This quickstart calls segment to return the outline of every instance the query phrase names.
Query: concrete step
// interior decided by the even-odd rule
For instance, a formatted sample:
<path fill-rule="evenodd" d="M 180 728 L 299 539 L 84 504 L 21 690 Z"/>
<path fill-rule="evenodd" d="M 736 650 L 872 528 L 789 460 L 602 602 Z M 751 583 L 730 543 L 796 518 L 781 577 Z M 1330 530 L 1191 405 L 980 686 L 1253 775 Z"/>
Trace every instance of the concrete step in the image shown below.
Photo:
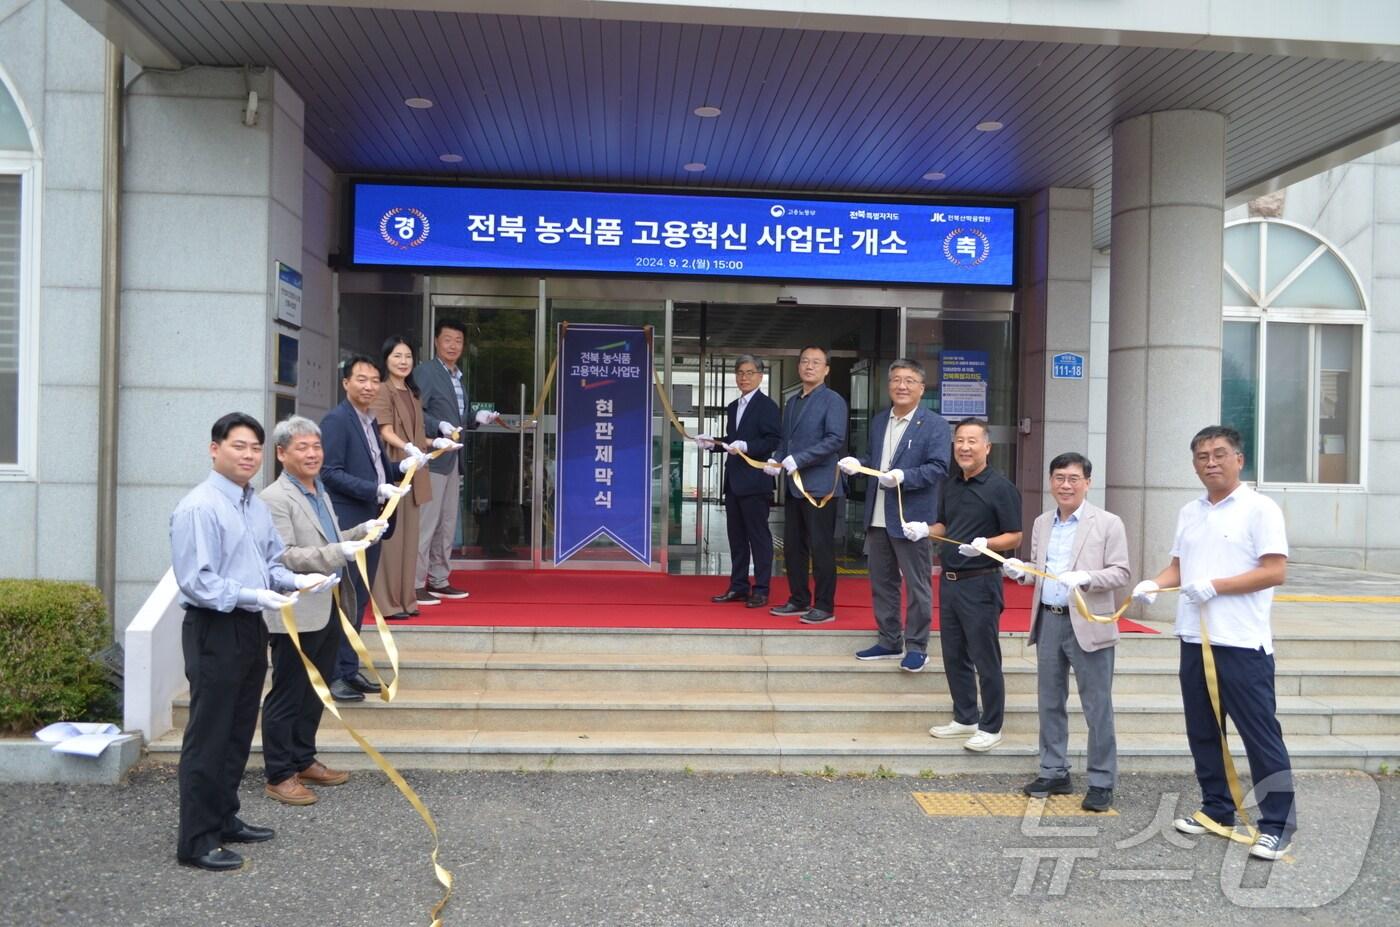
<path fill-rule="evenodd" d="M 652 693 L 588 691 L 519 691 L 406 689 L 390 705 L 375 699 L 340 706 L 348 724 L 367 733 L 396 729 L 465 730 L 524 732 L 561 729 L 594 732 L 820 733 L 842 731 L 895 734 L 921 731 L 952 716 L 952 707 L 946 691 L 924 690 L 897 694 L 809 692 L 708 692 Z M 1356 697 L 1341 710 L 1323 701 L 1301 696 L 1280 696 L 1277 710 L 1285 734 L 1337 734 L 1334 722 L 1352 734 L 1394 734 L 1400 724 L 1400 700 Z M 1171 734 L 1183 729 L 1180 695 L 1115 693 L 1116 726 L 1124 734 Z M 1033 734 L 1039 729 L 1035 695 L 1008 693 L 1004 731 Z M 1068 703 L 1070 731 L 1081 734 L 1086 728 L 1076 695 Z M 177 701 L 174 724 L 183 725 L 187 717 L 187 699 Z"/>
<path fill-rule="evenodd" d="M 849 652 L 837 655 L 643 654 L 434 652 L 404 650 L 399 653 L 404 688 L 515 691 L 711 692 L 879 692 L 895 694 L 915 690 L 940 689 L 945 685 L 937 652 L 926 670 L 917 675 L 899 671 L 897 661 L 861 662 Z M 1386 660 L 1279 660 L 1275 688 L 1279 695 L 1323 695 L 1359 693 L 1400 696 L 1400 665 Z M 1176 658 L 1147 658 L 1125 655 L 1116 662 L 1114 692 L 1173 694 L 1179 690 Z M 1003 657 L 1007 691 L 1034 694 L 1038 682 L 1034 652 L 1030 657 Z M 388 662 L 383 653 L 373 653 L 376 665 L 387 674 Z"/>
<path fill-rule="evenodd" d="M 547 730 L 530 732 L 447 731 L 403 728 L 373 732 L 372 741 L 395 766 L 401 769 L 580 771 L 645 769 L 705 772 L 772 772 L 823 775 L 869 774 L 936 775 L 983 772 L 1036 774 L 1036 735 L 1008 733 L 1000 746 L 986 754 L 971 754 L 954 741 L 939 741 L 918 732 L 894 734 L 848 733 L 809 734 L 797 733 L 596 732 Z M 1291 734 L 1286 738 L 1295 769 L 1361 769 L 1377 773 L 1383 763 L 1393 769 L 1400 754 L 1400 735 L 1339 736 Z M 1182 735 L 1119 734 L 1120 769 L 1125 772 L 1189 772 L 1193 766 Z M 331 718 L 319 734 L 319 755 L 332 767 L 360 770 L 373 769 L 373 764 Z M 150 745 L 151 756 L 158 761 L 177 762 L 182 732 L 177 728 Z M 1072 737 L 1069 752 L 1076 775 L 1082 780 L 1085 747 L 1082 738 Z M 1236 743 L 1234 752 L 1242 774 L 1247 770 L 1242 749 Z M 254 742 L 254 753 L 261 753 L 260 738 Z M 260 760 L 255 756 L 249 766 L 257 770 Z"/>
<path fill-rule="evenodd" d="M 830 655 L 849 655 L 875 642 L 871 632 L 827 628 L 784 631 L 728 629 L 631 629 L 414 627 L 400 624 L 391 627 L 400 651 L 487 653 L 639 654 L 657 656 L 665 654 Z M 1325 634 L 1289 633 L 1275 637 L 1278 660 L 1388 660 L 1400 665 L 1400 620 L 1383 632 L 1341 636 Z M 1169 633 L 1124 635 L 1119 646 L 1120 659 L 1131 657 L 1175 659 L 1179 648 L 1178 640 Z M 1002 651 L 1005 657 L 1034 656 L 1023 631 L 1001 634 Z M 377 637 L 372 628 L 365 633 L 371 646 Z"/>

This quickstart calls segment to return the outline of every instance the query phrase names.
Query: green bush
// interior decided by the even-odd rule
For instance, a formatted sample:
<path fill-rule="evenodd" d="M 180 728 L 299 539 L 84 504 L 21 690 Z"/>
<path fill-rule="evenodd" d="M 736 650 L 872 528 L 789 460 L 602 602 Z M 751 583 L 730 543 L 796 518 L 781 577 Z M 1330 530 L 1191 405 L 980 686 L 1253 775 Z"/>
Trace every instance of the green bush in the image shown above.
<path fill-rule="evenodd" d="M 24 733 L 58 720 L 82 720 L 110 705 L 110 690 L 103 667 L 92 657 L 111 640 L 105 603 L 97 588 L 79 583 L 32 580 L 0 580 L 0 731 Z"/>

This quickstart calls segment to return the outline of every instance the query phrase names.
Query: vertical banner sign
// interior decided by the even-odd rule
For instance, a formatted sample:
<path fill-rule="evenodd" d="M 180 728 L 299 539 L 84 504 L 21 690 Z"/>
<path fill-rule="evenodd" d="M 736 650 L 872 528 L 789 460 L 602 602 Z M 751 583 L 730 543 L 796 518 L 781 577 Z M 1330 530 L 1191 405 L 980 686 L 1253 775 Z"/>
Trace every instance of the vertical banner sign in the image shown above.
<path fill-rule="evenodd" d="M 963 351 L 945 351 L 941 352 L 940 399 L 940 414 L 946 418 L 953 420 L 971 416 L 986 418 L 987 414 L 988 352 L 967 350 Z"/>
<path fill-rule="evenodd" d="M 558 343 L 558 475 L 555 512 L 555 564 L 563 563 L 600 535 L 606 536 L 641 563 L 651 565 L 652 346 L 647 329 L 629 326 L 561 324 Z"/>

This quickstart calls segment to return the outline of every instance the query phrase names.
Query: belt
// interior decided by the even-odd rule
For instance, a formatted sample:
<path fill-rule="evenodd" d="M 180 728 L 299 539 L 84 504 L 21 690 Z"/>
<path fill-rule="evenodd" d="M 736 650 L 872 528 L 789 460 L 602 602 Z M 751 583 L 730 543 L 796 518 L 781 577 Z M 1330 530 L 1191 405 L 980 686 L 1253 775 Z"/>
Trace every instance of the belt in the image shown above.
<path fill-rule="evenodd" d="M 1042 602 L 1040 607 L 1044 610 L 1059 615 L 1066 615 L 1070 612 L 1068 606 L 1063 606 L 1053 605 Z"/>
<path fill-rule="evenodd" d="M 956 582 L 960 580 L 993 573 L 1000 572 L 1000 566 L 993 566 L 969 570 L 953 571 L 946 570 L 942 571 L 941 576 L 945 579 Z"/>

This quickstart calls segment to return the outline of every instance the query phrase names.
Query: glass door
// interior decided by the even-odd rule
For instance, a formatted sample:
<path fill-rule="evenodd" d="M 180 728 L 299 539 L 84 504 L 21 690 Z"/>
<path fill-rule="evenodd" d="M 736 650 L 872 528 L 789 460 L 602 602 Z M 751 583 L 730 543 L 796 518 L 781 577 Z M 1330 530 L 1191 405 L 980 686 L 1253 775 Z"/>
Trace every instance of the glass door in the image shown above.
<path fill-rule="evenodd" d="M 484 410 L 499 412 L 510 423 L 481 426 L 465 432 L 466 461 L 461 490 L 458 531 L 453 547 L 454 568 L 531 566 L 539 562 L 532 544 L 536 505 L 533 481 L 536 440 L 534 429 L 509 427 L 532 414 L 535 404 L 535 352 L 537 299 L 436 295 L 431 297 L 431 322 L 425 332 L 424 356 L 431 356 L 433 331 L 439 318 L 453 318 L 467 326 L 467 342 L 461 363 L 468 404 L 467 419 Z"/>

